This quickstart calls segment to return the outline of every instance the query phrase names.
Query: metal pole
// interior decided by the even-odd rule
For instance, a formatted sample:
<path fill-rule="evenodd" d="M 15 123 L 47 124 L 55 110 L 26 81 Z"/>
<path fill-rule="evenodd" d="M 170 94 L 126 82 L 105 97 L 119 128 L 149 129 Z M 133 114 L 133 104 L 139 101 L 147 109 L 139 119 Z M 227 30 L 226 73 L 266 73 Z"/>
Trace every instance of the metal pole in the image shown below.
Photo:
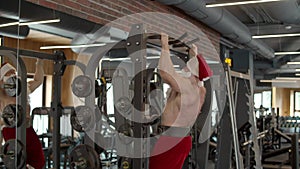
<path fill-rule="evenodd" d="M 140 158 L 133 158 L 133 169 L 148 169 L 148 161 L 146 157 L 148 153 L 148 146 L 146 142 L 141 140 L 148 140 L 143 138 L 149 138 L 149 130 L 142 122 L 136 122 L 143 118 L 143 113 L 145 105 L 145 97 L 146 81 L 146 77 L 144 72 L 142 71 L 146 69 L 146 40 L 144 29 L 142 24 L 136 24 L 132 26 L 129 36 L 127 40 L 127 49 L 132 61 L 134 65 L 134 75 L 136 76 L 134 79 L 134 93 L 133 103 L 135 108 L 133 112 L 134 125 L 133 129 L 134 137 L 136 138 L 140 138 L 140 141 L 134 142 L 134 152 L 138 154 Z"/>
<path fill-rule="evenodd" d="M 295 133 L 292 137 L 292 148 L 291 146 L 292 150 L 291 159 L 290 158 L 292 169 L 299 169 L 299 143 L 298 139 L 299 141 L 299 137 L 298 133 Z"/>
<path fill-rule="evenodd" d="M 226 79 L 227 85 L 228 97 L 230 113 L 231 127 L 232 129 L 233 143 L 235 154 L 236 168 L 238 169 L 242 169 L 244 168 L 243 164 L 243 160 L 241 155 L 240 154 L 239 144 L 237 128 L 236 117 L 235 106 L 233 96 L 232 90 L 233 92 L 232 86 L 232 82 L 230 73 L 230 69 L 228 65 L 225 66 L 227 66 L 227 70 L 225 70 Z"/>
<path fill-rule="evenodd" d="M 60 119 L 62 114 L 61 95 L 61 78 L 64 72 L 64 65 L 63 61 L 65 60 L 65 55 L 61 52 L 56 52 L 57 56 L 59 56 L 58 60 L 54 62 L 53 86 L 53 93 L 51 105 L 51 115 L 53 118 L 53 138 L 52 136 L 53 145 L 52 150 L 53 148 L 53 162 L 54 166 L 52 166 L 56 169 L 60 169 L 60 139 L 61 141 L 60 134 Z"/>

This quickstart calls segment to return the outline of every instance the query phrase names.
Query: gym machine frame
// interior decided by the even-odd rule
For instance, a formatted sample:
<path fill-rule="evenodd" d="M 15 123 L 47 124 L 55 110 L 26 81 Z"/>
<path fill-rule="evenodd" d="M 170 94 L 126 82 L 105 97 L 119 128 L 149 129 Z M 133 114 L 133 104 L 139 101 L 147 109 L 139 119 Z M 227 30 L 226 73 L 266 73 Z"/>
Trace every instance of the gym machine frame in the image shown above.
<path fill-rule="evenodd" d="M 142 110 L 145 105 L 147 96 L 146 90 L 148 86 L 147 85 L 148 80 L 145 75 L 146 65 L 146 55 L 145 51 L 146 47 L 153 47 L 160 50 L 160 46 L 154 45 L 156 44 L 147 43 L 147 39 L 159 39 L 161 35 L 154 35 L 150 38 L 151 34 L 146 34 L 142 24 L 134 24 L 131 28 L 128 38 L 119 42 L 115 44 L 108 44 L 102 47 L 99 47 L 98 49 L 91 57 L 84 72 L 84 76 L 91 77 L 95 77 L 95 71 L 99 65 L 98 64 L 102 58 L 106 54 L 111 51 L 116 50 L 122 50 L 126 49 L 134 66 L 134 74 L 136 75 L 133 80 L 134 86 L 134 91 L 133 104 L 134 108 L 132 113 L 136 119 L 142 119 L 143 114 L 138 111 Z M 131 168 L 146 169 L 148 168 L 148 159 L 146 156 L 148 150 L 149 152 L 149 143 L 145 142 L 144 145 L 142 142 L 134 145 L 133 151 L 138 153 L 141 158 L 125 159 L 132 162 Z M 150 136 L 149 126 L 148 128 L 147 125 L 137 122 L 138 120 L 133 119 L 130 123 L 132 124 L 133 136 L 131 137 L 138 138 L 146 138 Z M 86 132 L 89 137 L 85 137 L 84 144 L 94 147 L 94 142 L 95 136 L 91 130 Z M 95 95 L 93 92 L 85 98 L 85 105 L 92 109 L 94 108 Z M 187 55 L 173 50 L 171 48 L 171 52 L 178 54 L 184 61 L 188 61 Z M 180 43 L 178 47 L 189 47 L 179 41 L 188 35 L 184 33 L 175 43 Z M 116 121 L 124 121 L 123 117 L 122 118 L 120 115 L 116 116 Z M 198 39 L 194 39 L 194 40 L 188 43 L 192 43 Z M 91 90 L 93 91 L 95 90 L 94 85 Z M 115 112 L 120 114 L 116 108 Z M 93 114 L 91 119 L 95 119 Z M 210 103 L 206 106 L 210 107 Z M 206 151 L 208 149 L 205 145 Z M 117 128 L 119 126 L 114 126 Z M 94 123 L 94 121 L 90 123 Z"/>
<path fill-rule="evenodd" d="M 83 65 L 77 62 L 72 60 L 66 61 L 66 59 L 63 52 L 59 51 L 55 51 L 54 54 L 50 54 L 21 49 L 17 49 L 1 46 L 0 49 L 0 55 L 7 56 L 12 60 L 15 65 L 18 65 L 18 70 L 20 70 L 21 74 L 18 72 L 19 75 L 21 75 L 21 82 L 27 81 L 27 73 L 25 65 L 23 61 L 20 56 L 50 60 L 54 61 L 53 83 L 54 89 L 53 87 L 53 92 L 51 104 L 51 109 L 50 116 L 52 116 L 54 122 L 53 129 L 53 135 L 52 139 L 53 143 L 53 162 L 54 168 L 60 168 L 60 117 L 62 116 L 62 112 L 63 108 L 61 102 L 61 77 L 63 76 L 66 65 L 77 65 L 80 69 L 84 69 Z M 19 136 L 17 133 L 17 137 L 26 147 L 26 132 L 25 121 L 23 118 L 23 123 L 17 130 L 18 133 L 22 133 Z M 22 85 L 21 91 L 22 89 L 21 95 L 17 97 L 21 102 L 22 107 L 26 107 L 27 99 L 26 86 Z M 23 167 L 26 168 L 26 166 Z"/>
<path fill-rule="evenodd" d="M 134 93 L 133 103 L 135 108 L 133 113 L 138 119 L 141 115 L 138 110 L 142 110 L 144 106 L 146 97 L 144 88 L 147 84 L 146 83 L 145 75 L 143 73 L 139 73 L 146 69 L 146 52 L 142 49 L 146 49 L 146 42 L 143 25 L 139 24 L 136 24 L 132 26 L 129 37 L 126 41 L 121 41 L 116 44 L 109 44 L 103 47 L 101 47 L 92 55 L 90 60 L 84 73 L 85 75 L 90 77 L 94 77 L 96 68 L 99 66 L 98 64 L 102 58 L 107 53 L 111 50 L 116 49 L 127 49 L 128 52 L 134 65 L 134 71 L 137 76 L 135 77 L 134 82 Z M 140 138 L 145 138 L 149 136 L 149 132 L 147 128 L 141 123 L 133 122 L 133 137 Z M 148 167 L 148 162 L 147 158 L 133 158 L 132 161 L 132 168 L 147 169 Z M 95 95 L 93 91 L 85 100 L 85 105 L 91 108 L 94 108 Z M 142 152 L 147 148 L 142 144 L 134 145 L 134 152 L 138 152 L 140 155 L 140 157 L 145 157 L 145 152 Z M 85 144 L 94 147 L 93 137 L 89 139 L 85 139 Z M 88 133 L 91 131 L 87 131 L 89 137 L 94 136 L 94 133 Z M 95 90 L 94 85 L 91 91 Z"/>
<path fill-rule="evenodd" d="M 253 107 L 253 98 L 252 75 L 249 70 L 249 74 L 244 74 L 230 70 L 229 64 L 228 66 L 227 62 L 224 66 L 226 77 L 227 85 L 227 89 L 228 99 L 227 97 L 228 104 L 224 111 L 223 116 L 220 122 L 218 130 L 217 153 L 217 162 L 215 168 L 217 169 L 222 168 L 230 168 L 231 159 L 232 153 L 232 142 L 235 155 L 235 164 L 237 169 L 244 169 L 244 164 L 240 150 L 240 145 L 238 137 L 237 125 L 236 110 L 236 106 L 234 96 L 233 86 L 232 81 L 232 77 L 239 78 L 249 81 L 250 89 L 249 93 L 246 97 L 248 98 L 249 114 L 249 121 L 248 121 L 251 125 L 250 130 L 252 138 L 251 142 L 253 142 L 253 146 L 252 149 L 255 155 L 254 159 L 256 164 L 255 165 L 256 168 L 262 168 L 261 163 L 261 157 L 260 150 L 258 144 L 257 135 L 256 118 L 254 114 Z M 245 163 L 248 167 L 250 164 L 250 159 L 245 159 Z M 236 96 L 237 98 L 237 91 L 235 91 Z"/>

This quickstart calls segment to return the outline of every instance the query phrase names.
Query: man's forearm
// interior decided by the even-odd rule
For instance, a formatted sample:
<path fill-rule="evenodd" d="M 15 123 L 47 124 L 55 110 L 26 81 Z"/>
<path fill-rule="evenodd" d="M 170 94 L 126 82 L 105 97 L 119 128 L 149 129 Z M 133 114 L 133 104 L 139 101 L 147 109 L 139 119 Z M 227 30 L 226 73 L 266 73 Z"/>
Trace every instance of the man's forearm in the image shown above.
<path fill-rule="evenodd" d="M 37 88 L 43 83 L 44 75 L 43 61 L 39 59 L 38 59 L 36 63 L 36 69 L 34 77 L 34 80 L 28 82 L 28 86 L 30 91 L 27 92 L 31 93 L 32 92 Z"/>
<path fill-rule="evenodd" d="M 170 56 L 170 52 L 168 43 L 167 38 L 167 36 L 165 35 L 166 37 L 162 37 L 162 46 L 161 55 L 159 61 L 159 68 L 162 74 L 167 74 L 165 75 L 173 76 L 175 72 L 175 70 L 173 66 L 173 63 Z"/>
<path fill-rule="evenodd" d="M 35 81 L 40 82 L 42 83 L 43 81 L 44 75 L 43 60 L 39 59 L 37 59 L 36 65 L 36 69 L 35 73 L 34 78 Z"/>

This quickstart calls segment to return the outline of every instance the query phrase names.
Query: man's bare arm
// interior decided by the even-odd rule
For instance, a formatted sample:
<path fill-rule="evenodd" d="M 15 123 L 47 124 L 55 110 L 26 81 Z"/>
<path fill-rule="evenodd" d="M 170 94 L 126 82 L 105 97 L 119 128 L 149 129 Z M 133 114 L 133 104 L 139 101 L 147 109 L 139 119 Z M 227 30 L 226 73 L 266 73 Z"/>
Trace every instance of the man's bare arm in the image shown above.
<path fill-rule="evenodd" d="M 34 80 L 28 82 L 29 87 L 30 91 L 31 92 L 32 92 L 42 84 L 44 79 L 44 75 L 43 60 L 39 59 L 37 59 L 36 66 L 36 72 L 35 70 Z"/>
<path fill-rule="evenodd" d="M 168 35 L 163 33 L 161 35 L 161 42 L 162 48 L 161 55 L 159 61 L 159 67 L 160 75 L 164 81 L 165 82 L 170 85 L 172 89 L 178 92 L 180 92 L 178 83 L 181 82 L 183 78 L 179 77 L 181 76 L 177 74 L 174 68 L 172 60 L 171 60 L 169 47 L 168 40 Z"/>

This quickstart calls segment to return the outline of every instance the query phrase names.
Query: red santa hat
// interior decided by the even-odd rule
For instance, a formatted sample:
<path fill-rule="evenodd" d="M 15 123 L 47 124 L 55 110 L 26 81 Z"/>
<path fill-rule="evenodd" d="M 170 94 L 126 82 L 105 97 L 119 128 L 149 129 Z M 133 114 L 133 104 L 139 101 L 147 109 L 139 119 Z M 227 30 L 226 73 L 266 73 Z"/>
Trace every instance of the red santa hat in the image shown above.
<path fill-rule="evenodd" d="M 193 57 L 187 62 L 187 66 L 190 71 L 194 76 L 199 77 L 197 78 L 201 81 L 204 81 L 208 79 L 209 77 L 213 75 L 213 73 L 212 71 L 201 54 L 199 54 L 195 57 Z"/>
<path fill-rule="evenodd" d="M 12 70 L 16 70 L 15 69 L 12 65 L 8 63 L 5 63 L 1 66 L 0 71 L 0 80 L 3 80 L 3 78 L 5 75 L 7 73 Z"/>

